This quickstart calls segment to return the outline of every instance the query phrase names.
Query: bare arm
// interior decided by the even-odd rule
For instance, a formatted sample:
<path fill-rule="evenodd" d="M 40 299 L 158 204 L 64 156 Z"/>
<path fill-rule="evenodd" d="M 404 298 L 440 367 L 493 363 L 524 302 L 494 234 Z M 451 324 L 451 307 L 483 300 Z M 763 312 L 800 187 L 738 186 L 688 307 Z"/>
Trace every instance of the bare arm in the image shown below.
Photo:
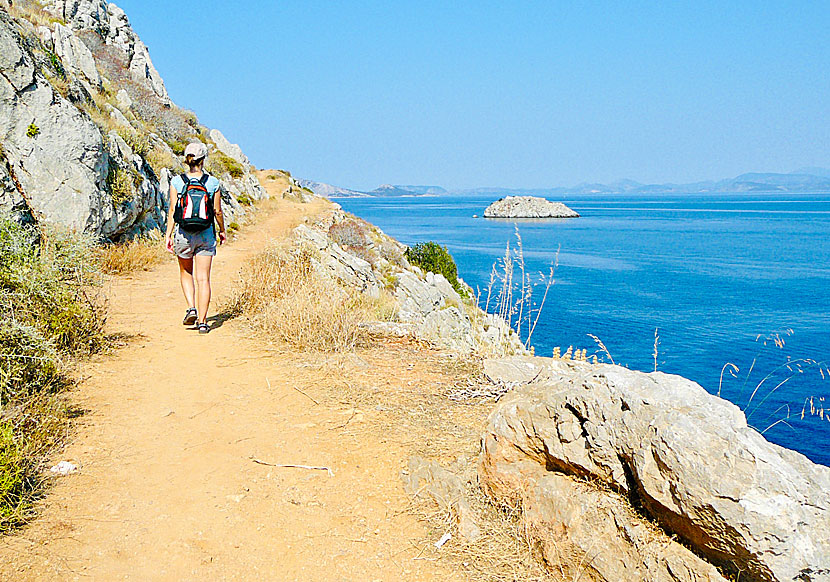
<path fill-rule="evenodd" d="M 216 221 L 219 227 L 219 232 L 218 230 L 220 244 L 223 244 L 227 238 L 221 204 L 221 184 L 217 189 L 214 195 L 214 212 Z"/>
<path fill-rule="evenodd" d="M 169 188 L 169 203 L 165 241 L 165 247 L 169 252 L 173 252 L 172 235 L 174 224 L 174 214 L 178 196 L 176 189 L 171 184 Z"/>

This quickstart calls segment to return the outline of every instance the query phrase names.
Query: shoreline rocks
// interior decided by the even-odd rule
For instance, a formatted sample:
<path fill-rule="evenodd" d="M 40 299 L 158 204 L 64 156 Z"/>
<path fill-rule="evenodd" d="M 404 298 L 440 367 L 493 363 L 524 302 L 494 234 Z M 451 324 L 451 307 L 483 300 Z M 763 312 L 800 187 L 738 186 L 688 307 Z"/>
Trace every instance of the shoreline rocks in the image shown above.
<path fill-rule="evenodd" d="M 549 201 L 543 198 L 528 196 L 508 196 L 492 203 L 484 210 L 484 218 L 578 218 L 580 215 L 562 203 Z"/>
<path fill-rule="evenodd" d="M 491 415 L 482 442 L 479 470 L 481 486 L 495 501 L 524 507 L 523 519 L 548 561 L 555 561 L 557 551 L 576 556 L 602 555 L 591 562 L 591 580 L 643 580 L 646 572 L 667 574 L 659 580 L 721 580 L 700 558 L 742 579 L 773 582 L 830 580 L 830 468 L 812 463 L 799 453 L 772 444 L 749 426 L 740 408 L 709 393 L 689 379 L 657 372 L 646 374 L 607 364 L 596 365 L 545 358 L 512 358 L 485 363 L 488 379 L 518 386 L 501 400 Z M 691 548 L 696 556 L 678 547 L 654 546 L 650 537 L 639 533 L 655 525 Z M 681 571 L 696 572 L 695 576 L 676 576 Z"/>

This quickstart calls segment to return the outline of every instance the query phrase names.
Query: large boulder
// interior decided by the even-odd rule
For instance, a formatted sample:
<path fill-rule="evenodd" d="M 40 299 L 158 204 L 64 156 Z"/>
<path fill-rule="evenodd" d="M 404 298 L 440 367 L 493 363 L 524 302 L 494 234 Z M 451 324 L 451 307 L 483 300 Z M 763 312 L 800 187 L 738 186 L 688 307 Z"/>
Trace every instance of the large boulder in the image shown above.
<path fill-rule="evenodd" d="M 539 359 L 542 365 L 533 381 L 508 393 L 490 417 L 482 445 L 480 476 L 485 489 L 497 499 L 523 503 L 537 499 L 544 480 L 553 474 L 591 480 L 624 497 L 658 525 L 712 563 L 749 581 L 830 581 L 830 468 L 816 465 L 802 455 L 770 443 L 748 425 L 741 410 L 682 377 L 658 373 L 645 374 L 614 366 Z M 544 502 L 560 508 L 573 501 L 558 483 Z M 510 366 L 489 368 L 503 383 L 510 381 Z M 520 378 L 526 380 L 532 371 L 524 370 Z M 569 524 L 578 518 L 565 516 Z"/>
<path fill-rule="evenodd" d="M 217 129 L 211 129 L 209 135 L 221 152 L 230 157 L 244 166 L 249 166 L 249 161 L 238 144 L 233 144 Z"/>

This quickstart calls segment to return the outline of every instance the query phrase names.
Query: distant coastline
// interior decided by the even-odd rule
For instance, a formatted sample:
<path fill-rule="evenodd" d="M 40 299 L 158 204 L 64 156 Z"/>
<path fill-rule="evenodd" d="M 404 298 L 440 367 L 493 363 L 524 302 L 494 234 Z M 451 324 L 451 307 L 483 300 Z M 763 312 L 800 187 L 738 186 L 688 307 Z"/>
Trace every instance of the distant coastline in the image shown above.
<path fill-rule="evenodd" d="M 461 196 L 491 195 L 495 197 L 514 196 L 558 197 L 570 195 L 603 194 L 696 194 L 721 193 L 830 193 L 830 168 L 802 168 L 791 173 L 746 173 L 730 179 L 684 183 L 645 184 L 631 180 L 622 180 L 608 184 L 598 183 L 584 183 L 569 187 L 532 188 L 483 187 L 468 189 L 448 189 L 438 186 L 385 184 L 371 191 L 353 190 L 311 180 L 300 180 L 301 185 L 320 195 L 333 198 L 372 197 L 414 197 L 450 195 Z"/>

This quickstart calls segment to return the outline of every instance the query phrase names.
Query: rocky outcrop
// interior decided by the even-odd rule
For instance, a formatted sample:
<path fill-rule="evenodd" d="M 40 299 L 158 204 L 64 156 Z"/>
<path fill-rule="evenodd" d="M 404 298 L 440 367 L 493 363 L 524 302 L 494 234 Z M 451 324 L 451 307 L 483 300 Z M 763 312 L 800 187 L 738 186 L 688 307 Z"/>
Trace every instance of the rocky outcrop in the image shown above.
<path fill-rule="evenodd" d="M 5 12 L 0 11 L 0 134 L 4 155 L 31 204 L 37 216 L 81 230 L 97 230 L 113 216 L 112 204 L 105 190 L 109 159 L 105 151 L 103 137 L 95 124 L 76 107 L 56 92 L 40 70 L 20 31 Z"/>
<path fill-rule="evenodd" d="M 560 202 L 551 202 L 542 198 L 527 196 L 508 196 L 488 205 L 484 212 L 484 218 L 576 218 L 580 215 Z"/>
<path fill-rule="evenodd" d="M 18 0 L 13 14 L 0 9 L 0 158 L 2 190 L 0 208 L 19 213 L 24 206 L 36 220 L 56 223 L 112 240 L 165 226 L 170 173 L 181 167 L 169 144 L 196 134 L 196 116 L 187 116 L 173 105 L 144 44 L 133 31 L 123 10 L 102 0 L 54 0 L 44 8 L 30 0 Z M 266 196 L 243 152 L 215 131 L 217 142 L 208 146 L 235 160 L 243 170 L 216 176 L 222 180 L 222 195 L 229 224 L 245 212 L 238 199 L 256 200 Z M 51 27 L 33 25 L 25 16 L 44 9 L 65 22 L 54 22 Z M 150 113 L 160 125 L 159 133 L 167 132 L 164 138 L 145 129 Z M 148 163 L 152 149 L 155 169 Z"/>
<path fill-rule="evenodd" d="M 800 454 L 771 444 L 747 424 L 743 413 L 731 403 L 711 395 L 690 380 L 665 374 L 633 372 L 622 367 L 537 358 L 490 365 L 488 374 L 496 381 L 526 383 L 508 393 L 490 416 L 482 444 L 479 472 L 483 487 L 496 500 L 524 505 L 526 522 L 552 562 L 563 549 L 581 558 L 595 580 L 720 580 L 699 558 L 747 581 L 830 581 L 830 468 L 816 465 Z M 659 528 L 683 541 L 698 558 L 665 538 L 655 547 L 653 534 Z"/>
<path fill-rule="evenodd" d="M 396 321 L 365 325 L 374 333 L 387 333 L 393 335 L 410 334 L 449 350 L 464 353 L 476 352 L 485 355 L 524 354 L 526 350 L 517 336 L 503 319 L 483 312 L 470 300 L 464 300 L 442 275 L 423 271 L 409 265 L 403 255 L 405 247 L 373 226 L 350 217 L 335 205 L 337 209 L 314 225 L 301 225 L 295 229 L 293 234 L 296 244 L 313 250 L 312 264 L 318 275 L 331 278 L 374 297 L 388 290 L 397 303 Z M 337 225 L 349 224 L 348 235 L 342 237 L 351 243 L 340 245 L 332 239 L 329 233 L 338 231 Z"/>

